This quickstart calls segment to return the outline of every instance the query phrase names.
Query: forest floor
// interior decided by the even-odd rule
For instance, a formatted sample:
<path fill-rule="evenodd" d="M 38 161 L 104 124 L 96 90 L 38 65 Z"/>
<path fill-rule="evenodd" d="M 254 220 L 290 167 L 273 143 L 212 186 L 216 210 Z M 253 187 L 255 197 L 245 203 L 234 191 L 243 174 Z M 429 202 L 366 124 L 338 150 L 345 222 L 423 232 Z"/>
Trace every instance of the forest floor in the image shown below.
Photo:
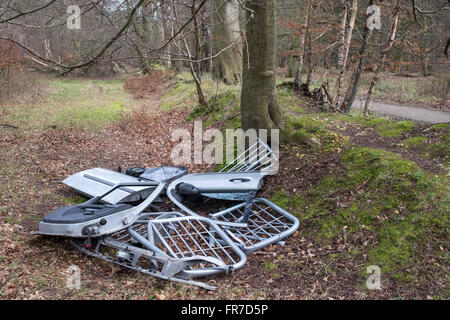
<path fill-rule="evenodd" d="M 239 125 L 239 88 L 203 81 L 209 99 L 209 108 L 195 106 L 195 84 L 186 75 L 166 77 L 160 74 L 143 80 L 135 79 L 125 83 L 121 80 L 54 80 L 50 82 L 51 93 L 38 101 L 2 107 L 0 121 L 17 127 L 0 126 L 0 298 L 5 299 L 406 299 L 448 299 L 449 253 L 449 124 L 423 124 L 386 118 L 351 116 L 319 112 L 308 100 L 296 96 L 288 89 L 279 90 L 279 96 L 287 121 L 282 136 L 279 174 L 268 178 L 260 195 L 270 199 L 297 216 L 301 222 L 300 229 L 281 246 L 274 245 L 252 254 L 243 268 L 231 275 L 216 276 L 202 280 L 218 286 L 218 291 L 207 291 L 197 287 L 162 281 L 130 270 L 118 270 L 107 263 L 81 254 L 65 239 L 31 235 L 44 215 L 59 206 L 82 202 L 83 198 L 59 182 L 73 173 L 93 167 L 107 168 L 170 165 L 170 133 L 177 128 L 192 129 L 192 119 L 202 119 L 204 127 L 235 128 Z M 368 277 L 366 270 L 371 264 L 381 267 L 381 290 L 368 290 L 365 284 Z M 66 289 L 67 267 L 77 265 L 81 270 L 81 290 Z M 203 165 L 188 165 L 190 172 L 202 172 L 207 168 Z"/>

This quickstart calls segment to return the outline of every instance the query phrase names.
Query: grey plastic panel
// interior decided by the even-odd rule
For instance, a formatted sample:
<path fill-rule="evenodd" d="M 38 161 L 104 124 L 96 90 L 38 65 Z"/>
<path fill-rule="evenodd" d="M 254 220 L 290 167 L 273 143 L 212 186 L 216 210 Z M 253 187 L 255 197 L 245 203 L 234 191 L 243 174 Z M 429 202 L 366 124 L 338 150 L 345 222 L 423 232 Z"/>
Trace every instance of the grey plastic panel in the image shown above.
<path fill-rule="evenodd" d="M 111 187 L 120 183 L 133 182 L 140 182 L 145 180 L 107 169 L 99 168 L 93 168 L 75 174 L 65 179 L 63 183 L 74 189 L 78 192 L 90 198 L 99 196 L 111 189 Z M 151 194 L 152 190 L 149 190 L 148 187 L 136 187 L 122 187 L 116 190 L 102 199 L 102 202 L 113 204 L 126 201 L 130 202 L 146 198 Z M 130 197 L 131 193 L 142 190 L 142 194 L 135 194 Z"/>
<path fill-rule="evenodd" d="M 244 193 L 257 190 L 261 188 L 263 181 L 264 175 L 258 172 L 244 172 L 240 173 L 230 172 L 225 172 L 221 173 L 208 173 L 190 174 L 177 179 L 171 183 L 168 190 L 170 190 L 180 183 L 187 183 L 196 187 L 200 193 L 204 194 L 231 193 Z"/>
<path fill-rule="evenodd" d="M 100 224 L 100 221 L 104 218 L 100 217 L 84 222 L 68 224 L 62 223 L 49 223 L 41 221 L 39 225 L 39 230 L 35 234 L 72 237 L 85 238 L 88 236 L 83 232 L 87 226 L 88 227 L 95 226 L 97 232 L 91 236 L 95 237 L 99 237 L 103 235 L 110 234 L 130 226 L 137 220 L 139 216 L 160 194 L 165 189 L 166 184 L 161 182 L 147 199 L 137 206 L 109 215 L 105 218 L 108 222 L 105 224 Z"/>

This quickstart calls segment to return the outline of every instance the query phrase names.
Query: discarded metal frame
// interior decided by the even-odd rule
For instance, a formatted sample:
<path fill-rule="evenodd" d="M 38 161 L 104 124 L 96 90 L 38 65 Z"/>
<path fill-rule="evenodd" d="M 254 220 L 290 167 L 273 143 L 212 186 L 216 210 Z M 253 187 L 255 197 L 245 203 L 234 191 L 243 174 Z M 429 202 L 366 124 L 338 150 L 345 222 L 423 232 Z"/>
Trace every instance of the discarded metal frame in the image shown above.
<path fill-rule="evenodd" d="M 40 222 L 38 234 L 71 237 L 74 245 L 84 253 L 162 279 L 197 285 L 211 290 L 216 288 L 191 279 L 222 273 L 230 273 L 241 268 L 246 262 L 246 255 L 274 243 L 280 243 L 298 229 L 299 223 L 297 218 L 266 199 L 256 197 L 256 193 L 262 186 L 264 176 L 271 170 L 278 160 L 268 145 L 258 139 L 256 143 L 239 155 L 218 173 L 188 174 L 185 167 L 133 168 L 124 173 L 98 168 L 83 171 L 67 178 L 64 182 L 79 192 L 93 198 L 80 205 L 62 207 L 49 214 Z M 201 197 L 226 200 L 242 201 L 227 208 L 204 215 L 189 208 L 190 199 Z M 149 208 L 165 194 L 182 212 L 148 212 Z"/>

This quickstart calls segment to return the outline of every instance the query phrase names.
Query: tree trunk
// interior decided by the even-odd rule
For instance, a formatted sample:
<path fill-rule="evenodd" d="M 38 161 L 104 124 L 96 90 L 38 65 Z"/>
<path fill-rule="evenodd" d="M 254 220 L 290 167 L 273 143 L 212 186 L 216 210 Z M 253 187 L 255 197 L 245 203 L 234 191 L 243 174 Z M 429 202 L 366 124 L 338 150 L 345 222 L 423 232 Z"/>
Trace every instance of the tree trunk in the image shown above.
<path fill-rule="evenodd" d="M 349 113 L 353 104 L 357 92 L 359 88 L 359 84 L 362 72 L 362 67 L 365 62 L 365 55 L 367 51 L 368 45 L 369 40 L 372 32 L 366 25 L 363 32 L 363 42 L 360 49 L 359 54 L 359 58 L 358 60 L 350 82 L 347 91 L 345 98 L 341 105 L 340 109 L 346 113 Z"/>
<path fill-rule="evenodd" d="M 294 83 L 297 88 L 300 88 L 301 84 L 302 72 L 304 62 L 305 52 L 305 42 L 309 28 L 310 15 L 312 0 L 309 0 L 307 6 L 307 11 L 306 15 L 304 19 L 304 23 L 301 29 L 300 38 L 299 48 L 300 52 L 298 54 L 298 61 L 297 68 L 295 76 Z"/>
<path fill-rule="evenodd" d="M 183 68 L 183 62 L 179 60 L 173 60 L 172 63 L 172 67 L 175 71 L 176 72 L 182 72 Z M 171 22 L 170 23 L 170 37 L 173 38 L 175 34 L 175 23 L 174 21 L 175 19 L 173 15 L 170 18 Z M 169 50 L 171 51 L 175 51 L 175 49 L 178 49 L 177 42 L 177 40 L 173 40 L 172 43 L 169 44 Z M 172 6 L 171 8 L 173 12 L 175 7 L 176 6 Z"/>
<path fill-rule="evenodd" d="M 204 95 L 203 92 L 201 85 L 201 79 L 194 66 L 194 63 L 192 62 L 193 58 L 192 54 L 191 54 L 187 40 L 182 31 L 180 31 L 180 35 L 182 43 L 183 43 L 185 52 L 189 60 L 189 66 L 191 74 L 195 82 L 197 91 L 198 101 L 200 105 L 207 106 L 208 104 Z M 178 28 L 180 28 L 180 24 L 178 18 L 176 6 L 173 6 L 173 11 L 175 20 L 178 26 Z M 195 10 L 194 13 L 195 15 Z"/>
<path fill-rule="evenodd" d="M 246 48 L 243 49 L 244 55 L 243 80 L 241 98 L 241 121 L 243 129 L 271 129 L 280 127 L 282 118 L 280 107 L 278 102 L 275 81 L 275 46 L 276 42 L 275 33 L 275 5 L 274 0 L 249 0 L 245 2 L 248 9 L 246 13 L 248 23 L 246 33 Z"/>
<path fill-rule="evenodd" d="M 194 1 L 191 7 L 191 12 L 194 18 L 193 20 L 194 24 L 194 59 L 197 60 L 201 60 L 203 59 L 201 47 L 201 31 L 199 22 L 198 17 L 195 13 L 196 13 L 198 9 L 195 4 L 195 2 Z M 194 66 L 196 73 L 201 74 L 201 67 L 200 62 L 196 62 Z"/>
<path fill-rule="evenodd" d="M 161 17 L 160 29 L 161 39 L 161 44 L 165 44 L 168 38 L 167 35 L 167 13 L 164 6 L 161 6 L 158 11 L 158 13 Z M 168 47 L 167 47 L 163 49 L 163 55 L 164 59 L 163 61 L 164 65 L 168 68 L 172 68 L 172 64 L 171 57 L 168 51 Z"/>
<path fill-rule="evenodd" d="M 427 53 L 425 53 L 421 63 L 422 67 L 422 74 L 425 78 L 426 77 L 430 76 L 429 61 L 429 54 Z"/>
<path fill-rule="evenodd" d="M 239 11 L 239 5 L 237 0 L 215 0 L 215 7 L 213 37 L 213 55 L 219 54 L 213 61 L 213 76 L 227 84 L 234 85 L 240 83 L 242 79 L 242 46 L 240 38 Z"/>
<path fill-rule="evenodd" d="M 303 53 L 300 52 L 299 46 L 301 39 L 301 34 L 297 34 L 299 35 L 294 35 L 290 50 L 290 54 L 288 62 L 288 68 L 286 76 L 290 78 L 295 78 L 298 67 L 299 61 L 299 55 Z"/>
<path fill-rule="evenodd" d="M 145 45 L 150 44 L 149 33 L 150 35 L 149 28 L 149 24 L 146 16 L 145 9 L 149 3 L 147 2 L 143 6 L 141 15 L 138 20 L 133 24 L 135 32 L 137 36 L 137 40 L 132 42 L 138 56 L 139 63 L 141 68 L 141 71 L 145 74 L 149 73 L 152 70 L 150 61 L 145 50 Z"/>
<path fill-rule="evenodd" d="M 387 55 L 392 47 L 394 42 L 398 23 L 400 8 L 401 0 L 397 0 L 396 6 L 394 10 L 394 18 L 390 33 L 389 39 L 385 49 L 381 53 L 381 55 L 376 68 L 375 75 L 372 80 L 370 84 L 365 104 L 364 111 L 364 116 L 368 116 L 370 112 L 370 108 L 372 100 L 375 87 L 379 79 L 380 72 L 384 69 L 384 66 L 386 61 Z"/>
<path fill-rule="evenodd" d="M 347 64 L 349 50 L 352 37 L 353 29 L 355 24 L 358 5 L 358 0 L 353 0 L 351 11 L 351 15 L 344 44 L 342 50 L 342 60 L 340 60 L 338 77 L 336 83 L 335 96 L 333 101 L 335 108 L 338 108 L 341 98 L 341 92 L 343 80 Z M 345 5 L 345 10 L 347 7 Z"/>
<path fill-rule="evenodd" d="M 211 38 L 211 34 L 209 28 L 210 27 L 203 23 L 202 28 L 202 34 L 204 41 L 202 48 L 202 53 L 203 57 L 209 57 L 212 55 Z M 208 73 L 212 71 L 212 59 L 207 59 L 201 62 L 201 70 L 204 72 L 208 72 Z"/>
<path fill-rule="evenodd" d="M 339 75 L 343 65 L 344 64 L 345 46 L 345 42 L 346 28 L 348 17 L 348 12 L 347 1 L 345 0 L 341 0 L 341 4 L 343 8 L 343 14 L 339 31 L 339 42 L 340 42 L 338 54 L 338 65 Z M 338 88 L 340 84 L 339 83 L 340 79 L 338 74 L 338 76 L 332 97 L 332 101 L 333 107 L 336 103 L 337 97 L 339 88 Z"/>

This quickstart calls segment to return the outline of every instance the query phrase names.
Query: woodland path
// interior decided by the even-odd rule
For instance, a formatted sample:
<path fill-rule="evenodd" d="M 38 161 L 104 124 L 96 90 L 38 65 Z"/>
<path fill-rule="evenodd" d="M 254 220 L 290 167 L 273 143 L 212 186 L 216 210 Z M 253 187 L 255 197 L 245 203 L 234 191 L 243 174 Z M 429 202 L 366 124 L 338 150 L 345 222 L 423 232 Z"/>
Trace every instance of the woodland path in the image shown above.
<path fill-rule="evenodd" d="M 428 123 L 439 123 L 450 122 L 450 112 L 429 109 L 417 107 L 401 105 L 396 105 L 374 101 L 373 100 L 371 110 L 377 113 L 386 114 L 400 118 L 408 119 L 410 120 Z M 352 106 L 353 110 L 363 110 L 364 106 L 365 100 L 360 100 L 356 99 Z"/>

